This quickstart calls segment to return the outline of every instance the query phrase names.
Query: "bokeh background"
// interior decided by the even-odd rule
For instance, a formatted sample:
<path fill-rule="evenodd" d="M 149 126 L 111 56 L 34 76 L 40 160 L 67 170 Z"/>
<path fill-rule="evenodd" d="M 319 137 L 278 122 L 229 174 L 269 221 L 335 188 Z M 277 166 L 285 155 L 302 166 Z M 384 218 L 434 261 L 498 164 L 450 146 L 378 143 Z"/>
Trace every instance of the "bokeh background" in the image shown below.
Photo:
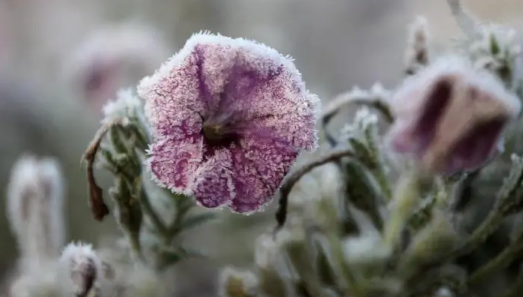
<path fill-rule="evenodd" d="M 62 163 L 67 183 L 67 225 L 68 239 L 103 244 L 103 239 L 119 233 L 110 218 L 101 223 L 94 221 L 88 211 L 85 176 L 80 164 L 80 157 L 97 127 L 103 103 L 114 95 L 118 88 L 132 86 L 142 77 L 153 72 L 162 62 L 177 51 L 191 34 L 205 29 L 231 36 L 255 39 L 293 56 L 309 87 L 325 101 L 355 85 L 367 87 L 378 81 L 391 88 L 401 79 L 404 46 L 407 34 L 406 28 L 416 15 L 424 15 L 428 20 L 434 50 L 443 50 L 450 40 L 460 34 L 444 0 L 159 0 L 0 0 L 0 193 L 5 193 L 11 167 L 17 157 L 26 152 L 57 157 Z M 186 235 L 186 240 L 192 245 L 205 247 L 213 259 L 196 264 L 186 262 L 176 279 L 180 292 L 191 292 L 195 288 L 212 291 L 212 271 L 226 263 L 243 265 L 252 259 L 253 239 L 266 228 L 273 215 L 271 208 L 263 215 L 241 217 L 225 213 L 216 221 Z M 523 0 L 470 0 L 463 3 L 476 15 L 495 22 L 510 25 L 523 32 Z M 8 273 L 17 255 L 16 245 L 4 215 L 0 215 L 0 272 Z M 6 213 L 2 202 L 0 213 Z M 199 278 L 190 277 L 198 272 Z"/>

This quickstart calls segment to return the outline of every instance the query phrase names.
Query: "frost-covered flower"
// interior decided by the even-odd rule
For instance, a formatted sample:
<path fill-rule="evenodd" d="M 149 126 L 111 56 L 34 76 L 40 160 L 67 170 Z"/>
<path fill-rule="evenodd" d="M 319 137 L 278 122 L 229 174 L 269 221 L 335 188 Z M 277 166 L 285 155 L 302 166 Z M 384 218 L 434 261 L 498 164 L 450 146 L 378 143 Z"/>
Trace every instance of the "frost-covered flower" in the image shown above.
<path fill-rule="evenodd" d="M 173 191 L 195 196 L 200 205 L 211 208 L 227 205 L 235 212 L 248 213 L 258 210 L 270 200 L 301 150 L 312 150 L 318 145 L 315 124 L 319 99 L 307 91 L 300 74 L 291 59 L 264 45 L 251 41 L 201 33 L 191 37 L 182 50 L 166 63 L 153 75 L 142 80 L 138 88 L 138 94 L 146 100 L 145 108 L 155 139 L 150 149 L 149 167 L 158 182 Z"/>
<path fill-rule="evenodd" d="M 470 62 L 457 57 L 447 57 L 441 59 L 428 67 L 402 85 L 392 99 L 391 104 L 396 121 L 389 132 L 390 145 L 394 151 L 413 155 L 429 170 L 447 173 L 453 173 L 466 170 L 473 170 L 497 154 L 502 148 L 502 133 L 507 124 L 519 114 L 521 103 L 515 95 L 505 89 L 502 82 L 486 71 L 474 68 Z"/>

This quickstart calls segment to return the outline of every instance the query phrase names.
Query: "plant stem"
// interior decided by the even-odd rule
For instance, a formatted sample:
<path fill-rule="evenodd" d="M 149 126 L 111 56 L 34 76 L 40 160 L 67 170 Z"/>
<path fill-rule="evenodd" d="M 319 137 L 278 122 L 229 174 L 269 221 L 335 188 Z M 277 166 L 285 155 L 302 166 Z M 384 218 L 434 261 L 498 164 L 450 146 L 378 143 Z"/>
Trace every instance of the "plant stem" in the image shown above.
<path fill-rule="evenodd" d="M 294 172 L 289 175 L 282 185 L 280 189 L 279 207 L 276 213 L 276 217 L 277 225 L 275 229 L 275 233 L 282 228 L 286 221 L 287 217 L 287 213 L 288 197 L 292 189 L 296 183 L 300 180 L 302 176 L 309 172 L 313 169 L 320 166 L 334 161 L 339 159 L 343 157 L 353 157 L 354 155 L 352 149 L 347 149 L 349 150 L 336 151 L 326 155 L 319 159 L 313 161 L 303 166 Z"/>
<path fill-rule="evenodd" d="M 508 266 L 514 259 L 523 249 L 522 242 L 519 240 L 517 240 L 512 243 L 504 250 L 493 259 L 483 266 L 474 272 L 470 277 L 468 281 L 469 286 L 476 285 L 490 275 Z"/>

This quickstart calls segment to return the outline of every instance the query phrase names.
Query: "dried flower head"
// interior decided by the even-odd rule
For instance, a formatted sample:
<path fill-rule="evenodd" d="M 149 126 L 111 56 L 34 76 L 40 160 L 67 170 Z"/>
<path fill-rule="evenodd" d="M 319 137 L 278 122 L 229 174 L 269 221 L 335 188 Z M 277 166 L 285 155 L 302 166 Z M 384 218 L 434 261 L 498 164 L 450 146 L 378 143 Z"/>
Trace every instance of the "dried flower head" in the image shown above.
<path fill-rule="evenodd" d="M 58 255 L 64 240 L 63 204 L 64 196 L 64 183 L 60 165 L 55 159 L 47 158 L 39 160 L 31 155 L 24 155 L 13 165 L 7 196 L 7 211 L 12 230 L 17 238 L 21 254 L 21 258 L 29 263 L 47 259 L 53 259 Z"/>
<path fill-rule="evenodd" d="M 194 196 L 201 206 L 212 208 L 228 205 L 233 211 L 247 214 L 258 210 L 270 200 L 302 149 L 311 150 L 317 146 L 317 134 L 315 129 L 316 111 L 319 104 L 318 98 L 306 90 L 300 74 L 291 59 L 264 45 L 243 39 L 237 39 L 204 33 L 192 36 L 181 51 L 160 68 L 153 76 L 145 78 L 138 87 L 138 93 L 146 102 L 146 114 L 151 124 L 155 140 L 150 149 L 149 166 L 155 179 L 164 186 L 174 191 Z"/>
<path fill-rule="evenodd" d="M 393 97 L 391 104 L 396 120 L 389 133 L 390 144 L 394 151 L 413 155 L 427 170 L 449 173 L 475 169 L 497 154 L 502 148 L 502 131 L 520 112 L 521 104 L 517 97 L 505 89 L 502 83 L 487 71 L 474 68 L 469 61 L 456 57 L 447 57 L 437 61 L 412 78 L 406 80 Z"/>
<path fill-rule="evenodd" d="M 70 278 L 74 286 L 76 296 L 87 296 L 95 284 L 102 271 L 102 265 L 100 259 L 92 248 L 92 246 L 88 244 L 76 243 L 71 243 L 65 247 L 60 258 L 60 262 L 64 271 L 66 271 Z"/>

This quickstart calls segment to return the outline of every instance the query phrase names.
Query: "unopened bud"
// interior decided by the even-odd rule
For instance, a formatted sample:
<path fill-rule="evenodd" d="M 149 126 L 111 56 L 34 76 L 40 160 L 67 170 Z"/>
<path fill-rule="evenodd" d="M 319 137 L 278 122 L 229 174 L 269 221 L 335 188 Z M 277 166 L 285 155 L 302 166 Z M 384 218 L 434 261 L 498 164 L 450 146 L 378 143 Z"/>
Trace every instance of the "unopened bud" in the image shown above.
<path fill-rule="evenodd" d="M 69 275 L 75 289 L 75 295 L 79 297 L 87 296 L 94 286 L 102 270 L 102 265 L 100 259 L 90 245 L 84 244 L 80 244 L 70 243 L 63 251 L 60 260 L 62 267 Z"/>
<path fill-rule="evenodd" d="M 517 96 L 508 91 L 496 77 L 484 70 L 475 69 L 469 61 L 455 57 L 447 57 L 433 63 L 416 75 L 410 78 L 401 86 L 392 99 L 391 105 L 396 119 L 388 134 L 392 149 L 397 152 L 410 155 L 429 171 L 450 174 L 463 171 L 474 170 L 499 153 L 502 149 L 502 135 L 506 127 L 520 112 L 521 104 Z"/>
<path fill-rule="evenodd" d="M 7 211 L 12 231 L 16 235 L 23 260 L 28 264 L 35 264 L 47 259 L 53 259 L 58 256 L 64 240 L 64 222 L 63 215 L 64 183 L 60 165 L 56 160 L 49 158 L 38 160 L 35 156 L 27 155 L 22 157 L 13 165 L 7 196 Z"/>

